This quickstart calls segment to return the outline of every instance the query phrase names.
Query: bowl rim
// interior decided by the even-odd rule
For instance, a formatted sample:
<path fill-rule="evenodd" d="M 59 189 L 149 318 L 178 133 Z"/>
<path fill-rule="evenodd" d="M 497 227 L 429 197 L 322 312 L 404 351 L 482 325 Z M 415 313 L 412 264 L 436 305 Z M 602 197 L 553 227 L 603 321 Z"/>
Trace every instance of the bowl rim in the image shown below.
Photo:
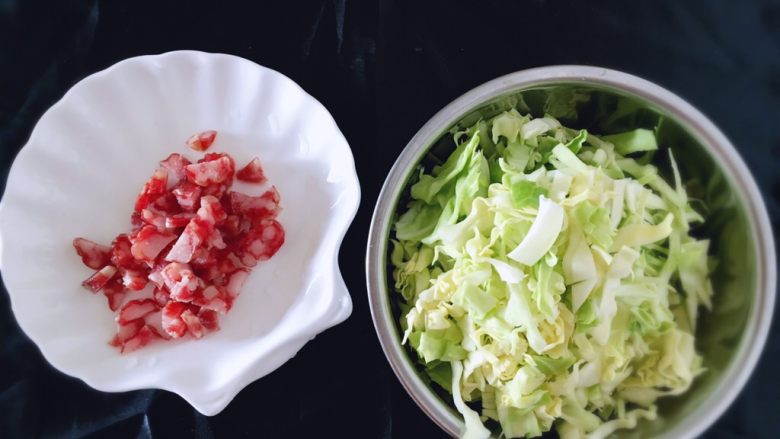
<path fill-rule="evenodd" d="M 540 86 L 577 84 L 609 88 L 641 99 L 662 109 L 684 127 L 712 156 L 744 201 L 751 233 L 755 236 L 756 268 L 756 298 L 749 313 L 749 318 L 733 361 L 709 395 L 688 417 L 660 437 L 672 438 L 699 436 L 727 409 L 745 385 L 757 363 L 766 341 L 771 323 L 776 292 L 776 260 L 773 234 L 767 210 L 755 180 L 733 144 L 706 116 L 686 101 L 663 87 L 634 75 L 607 68 L 579 65 L 557 65 L 517 71 L 486 82 L 458 97 L 435 114 L 409 141 L 390 170 L 378 196 L 369 231 L 366 261 L 367 290 L 371 315 L 381 346 L 395 374 L 407 392 L 422 410 L 442 429 L 454 437 L 461 432 L 464 424 L 459 415 L 442 401 L 421 379 L 398 340 L 387 285 L 385 262 L 390 225 L 396 204 L 409 174 L 436 139 L 471 110 L 507 93 Z"/>

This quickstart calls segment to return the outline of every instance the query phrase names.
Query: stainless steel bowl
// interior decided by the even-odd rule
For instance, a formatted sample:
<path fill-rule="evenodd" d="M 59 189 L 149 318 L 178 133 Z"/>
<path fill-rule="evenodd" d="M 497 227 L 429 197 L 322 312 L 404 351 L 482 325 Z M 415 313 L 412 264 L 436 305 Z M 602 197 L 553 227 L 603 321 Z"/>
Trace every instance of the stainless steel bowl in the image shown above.
<path fill-rule="evenodd" d="M 437 393 L 423 381 L 412 353 L 401 342 L 396 294 L 388 283 L 388 240 L 398 204 L 406 195 L 408 181 L 414 170 L 434 150 L 440 155 L 452 146 L 447 134 L 452 127 L 470 125 L 481 117 L 488 117 L 524 101 L 535 114 L 553 110 L 570 127 L 589 127 L 599 122 L 587 119 L 594 104 L 637 109 L 634 124 L 663 122 L 659 131 L 659 144 L 672 148 L 686 180 L 693 182 L 690 189 L 710 207 L 703 233 L 712 239 L 712 249 L 720 263 L 713 277 L 715 288 L 714 309 L 700 318 L 696 339 L 707 370 L 684 395 L 660 399 L 659 404 L 660 415 L 657 421 L 643 421 L 633 430 L 620 431 L 617 435 L 624 438 L 683 438 L 698 436 L 723 413 L 745 384 L 758 359 L 768 333 L 775 298 L 776 270 L 773 236 L 765 206 L 752 176 L 728 139 L 699 111 L 669 91 L 637 77 L 609 69 L 580 66 L 555 66 L 521 71 L 498 78 L 473 89 L 446 106 L 418 131 L 403 151 L 388 175 L 376 205 L 369 235 L 366 266 L 369 298 L 374 324 L 386 356 L 402 385 L 425 413 L 444 430 L 455 437 L 462 431 L 463 422 L 452 406 L 449 395 Z M 569 99 L 573 112 L 545 105 L 553 95 Z"/>

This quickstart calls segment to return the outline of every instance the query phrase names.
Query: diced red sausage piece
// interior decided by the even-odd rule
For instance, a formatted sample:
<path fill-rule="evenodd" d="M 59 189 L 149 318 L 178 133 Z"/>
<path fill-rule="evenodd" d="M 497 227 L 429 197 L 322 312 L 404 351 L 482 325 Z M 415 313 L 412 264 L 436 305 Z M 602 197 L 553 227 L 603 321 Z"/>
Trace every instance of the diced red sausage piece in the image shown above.
<path fill-rule="evenodd" d="M 220 292 L 212 285 L 206 285 L 205 288 L 198 290 L 189 304 L 195 307 L 201 307 L 206 304 L 210 301 L 210 297 L 216 297 Z"/>
<path fill-rule="evenodd" d="M 160 211 L 164 212 L 168 214 L 173 214 L 180 213 L 182 209 L 181 208 L 176 197 L 171 193 L 167 193 L 157 198 L 151 205 L 151 206 Z"/>
<path fill-rule="evenodd" d="M 259 159 L 255 158 L 236 174 L 233 158 L 223 153 L 207 153 L 195 164 L 179 154 L 173 154 L 161 162 L 161 166 L 144 186 L 136 201 L 131 220 L 131 234 L 117 236 L 110 248 L 82 238 L 75 238 L 73 245 L 87 266 L 100 270 L 83 283 L 92 291 L 103 291 L 112 310 L 120 309 L 117 318 L 120 325 L 112 343 L 126 353 L 141 348 L 155 338 L 180 338 L 188 332 L 198 339 L 206 332 L 219 329 L 218 313 L 228 313 L 248 276 L 250 267 L 273 256 L 285 240 L 284 228 L 274 219 L 280 211 L 279 194 L 274 186 L 258 197 L 228 191 L 235 177 L 251 183 L 263 183 L 265 178 Z M 150 282 L 155 286 L 152 298 L 124 301 L 128 291 L 141 290 Z M 197 147 L 207 147 L 215 138 L 209 134 L 202 143 L 200 136 L 196 136 Z"/>
<path fill-rule="evenodd" d="M 252 228 L 254 221 L 248 217 L 242 215 L 239 227 L 239 234 L 242 235 L 246 233 Z"/>
<path fill-rule="evenodd" d="M 163 307 L 162 318 L 162 328 L 167 334 L 173 338 L 181 338 L 186 332 L 187 328 L 185 323 L 180 317 L 183 311 L 188 308 L 186 304 L 179 302 L 171 301 Z"/>
<path fill-rule="evenodd" d="M 170 262 L 163 266 L 160 270 L 160 274 L 162 278 L 165 288 L 169 288 L 178 282 L 181 281 L 184 275 L 191 272 L 190 266 L 186 263 Z"/>
<path fill-rule="evenodd" d="M 225 243 L 219 230 L 215 229 L 209 236 L 206 242 L 206 246 L 211 249 L 211 248 L 220 250 L 226 248 L 226 243 Z"/>
<path fill-rule="evenodd" d="M 202 309 L 209 309 L 223 314 L 227 312 L 232 305 L 233 300 L 222 286 L 208 285 L 198 293 L 192 303 Z"/>
<path fill-rule="evenodd" d="M 150 208 L 141 210 L 141 214 L 142 220 L 147 224 L 155 226 L 158 230 L 163 231 L 166 229 L 166 217 L 165 215 Z"/>
<path fill-rule="evenodd" d="M 163 328 L 162 325 L 162 309 L 157 309 L 157 310 L 144 316 L 143 320 L 146 326 L 153 330 L 157 336 L 163 339 L 169 339 L 171 338 Z"/>
<path fill-rule="evenodd" d="M 227 194 L 228 204 L 231 213 L 236 215 L 243 214 L 243 210 L 244 206 L 249 200 L 250 196 L 243 193 L 238 192 L 234 191 L 229 191 Z"/>
<path fill-rule="evenodd" d="M 122 274 L 122 283 L 128 290 L 137 291 L 144 289 L 148 282 L 148 278 L 145 271 L 131 269 L 127 269 L 121 268 L 120 270 Z"/>
<path fill-rule="evenodd" d="M 201 248 L 196 251 L 190 263 L 193 269 L 200 270 L 205 270 L 218 264 L 219 260 L 214 252 Z"/>
<path fill-rule="evenodd" d="M 197 215 L 201 218 L 213 224 L 220 224 L 227 218 L 227 214 L 218 199 L 213 196 L 203 196 L 200 200 L 200 207 L 197 212 Z"/>
<path fill-rule="evenodd" d="M 184 211 L 191 212 L 195 211 L 198 207 L 198 203 L 203 189 L 199 186 L 189 181 L 183 180 L 177 186 L 173 188 L 172 193 L 175 197 L 179 205 Z"/>
<path fill-rule="evenodd" d="M 158 254 L 170 243 L 176 239 L 176 235 L 169 232 L 160 232 L 155 226 L 147 225 L 141 229 L 132 244 L 131 249 L 131 253 L 136 260 L 150 262 L 154 261 Z"/>
<path fill-rule="evenodd" d="M 180 317 L 186 325 L 189 332 L 196 338 L 201 338 L 204 333 L 204 328 L 199 319 L 189 308 L 182 313 Z"/>
<path fill-rule="evenodd" d="M 97 270 L 110 263 L 111 248 L 94 242 L 81 237 L 73 239 L 73 245 L 84 264 L 90 268 Z"/>
<path fill-rule="evenodd" d="M 137 320 L 117 325 L 117 331 L 114 337 L 109 343 L 110 344 L 117 347 L 121 346 L 128 340 L 134 337 L 144 325 L 144 321 Z"/>
<path fill-rule="evenodd" d="M 102 289 L 102 293 L 106 296 L 109 308 L 113 311 L 119 310 L 124 300 L 126 293 L 126 289 L 122 282 L 122 278 L 118 276 L 114 276 Z"/>
<path fill-rule="evenodd" d="M 173 153 L 164 160 L 160 162 L 160 165 L 166 169 L 169 173 L 169 175 L 181 180 L 186 178 L 186 176 L 184 168 L 191 163 L 187 158 L 177 153 Z"/>
<path fill-rule="evenodd" d="M 195 251 L 191 260 L 189 263 L 193 268 L 200 268 L 209 261 L 212 257 L 207 249 L 200 247 Z"/>
<path fill-rule="evenodd" d="M 215 298 L 220 296 L 224 294 L 221 289 L 213 285 L 210 285 L 203 289 L 201 296 L 202 302 L 203 304 L 207 303 Z"/>
<path fill-rule="evenodd" d="M 148 206 L 160 196 L 166 193 L 167 181 L 168 174 L 164 168 L 158 168 L 149 180 L 145 184 L 137 198 L 134 211 L 139 212 Z"/>
<path fill-rule="evenodd" d="M 240 217 L 237 215 L 228 215 L 225 221 L 222 226 L 222 230 L 229 236 L 234 236 L 239 233 L 240 221 Z"/>
<path fill-rule="evenodd" d="M 186 143 L 188 147 L 196 151 L 205 151 L 211 146 L 215 139 L 217 134 L 217 130 L 208 130 L 194 135 L 187 139 Z"/>
<path fill-rule="evenodd" d="M 209 152 L 204 155 L 197 163 L 203 163 L 217 160 L 223 158 L 227 158 L 230 162 L 231 173 L 233 173 L 235 169 L 235 163 L 233 159 L 229 154 L 220 152 Z"/>
<path fill-rule="evenodd" d="M 184 227 L 188 224 L 191 219 L 195 217 L 195 213 L 190 213 L 181 213 L 170 216 L 166 218 L 166 228 L 173 229 L 177 228 Z"/>
<path fill-rule="evenodd" d="M 185 277 L 172 288 L 170 290 L 170 299 L 182 302 L 190 302 L 196 294 L 199 285 L 198 278 L 193 274 Z"/>
<path fill-rule="evenodd" d="M 158 305 L 162 307 L 166 305 L 170 300 L 170 296 L 167 290 L 163 288 L 155 288 L 153 295 L 155 300 L 158 304 Z"/>
<path fill-rule="evenodd" d="M 121 277 L 115 275 L 111 280 L 104 285 L 102 289 L 103 293 L 107 295 L 114 294 L 124 294 L 127 290 L 122 281 Z"/>
<path fill-rule="evenodd" d="M 246 252 L 242 252 L 240 258 L 241 263 L 247 267 L 251 268 L 256 266 L 259 261 L 259 260 L 250 254 Z"/>
<path fill-rule="evenodd" d="M 100 291 L 109 281 L 116 274 L 117 270 L 114 266 L 110 265 L 106 265 L 83 282 L 82 285 L 94 292 Z"/>
<path fill-rule="evenodd" d="M 261 184 L 267 181 L 262 168 L 259 158 L 255 157 L 244 167 L 236 172 L 236 178 L 241 181 L 252 183 L 256 183 Z"/>
<path fill-rule="evenodd" d="M 232 303 L 225 297 L 219 296 L 206 303 L 202 307 L 202 309 L 207 309 L 215 311 L 221 314 L 226 314 L 231 307 Z"/>
<path fill-rule="evenodd" d="M 228 195 L 232 213 L 239 213 L 245 215 L 253 220 L 257 220 L 276 217 L 281 209 L 279 205 L 280 198 L 278 192 L 275 187 L 272 187 L 261 195 L 256 197 L 232 191 L 228 192 Z"/>
<path fill-rule="evenodd" d="M 130 236 L 135 236 L 146 223 L 143 220 L 140 212 L 134 211 L 131 215 L 131 227 Z"/>
<path fill-rule="evenodd" d="M 241 289 L 249 275 L 249 270 L 245 269 L 238 269 L 229 276 L 229 279 L 225 287 L 225 289 L 230 296 L 234 299 L 239 295 Z"/>
<path fill-rule="evenodd" d="M 154 288 L 154 299 L 158 305 L 162 307 L 166 305 L 171 301 L 171 297 L 167 290 L 163 288 Z"/>
<path fill-rule="evenodd" d="M 190 262 L 195 252 L 208 237 L 214 229 L 213 224 L 205 221 L 198 217 L 194 217 L 188 224 L 170 251 L 165 257 L 165 260 L 186 263 Z"/>
<path fill-rule="evenodd" d="M 155 338 L 158 337 L 157 336 L 154 330 L 148 326 L 143 325 L 136 335 L 125 342 L 122 346 L 120 351 L 122 354 L 132 352 L 145 346 Z"/>
<path fill-rule="evenodd" d="M 228 188 L 228 184 L 224 183 L 217 183 L 219 184 L 214 184 L 204 187 L 202 192 L 202 196 L 212 196 L 219 199 L 223 197 L 226 192 Z"/>
<path fill-rule="evenodd" d="M 152 267 L 151 267 L 147 277 L 152 284 L 156 288 L 163 288 L 164 284 L 164 279 L 161 272 L 165 267 L 168 264 L 164 262 L 160 263 L 158 262 Z"/>
<path fill-rule="evenodd" d="M 218 158 L 220 159 L 189 165 L 185 167 L 186 176 L 188 180 L 200 186 L 207 186 L 219 183 L 229 180 L 233 175 L 232 161 L 226 157 Z"/>
<path fill-rule="evenodd" d="M 208 267 L 202 268 L 198 270 L 198 274 L 204 282 L 218 286 L 224 285 L 224 275 L 221 273 L 216 265 L 213 265 Z"/>
<path fill-rule="evenodd" d="M 108 302 L 109 309 L 112 311 L 117 311 L 121 306 L 124 300 L 126 294 L 123 292 L 120 293 L 108 294 L 105 295 Z"/>
<path fill-rule="evenodd" d="M 247 262 L 246 256 L 250 256 L 257 261 L 267 260 L 275 254 L 284 242 L 285 236 L 284 230 L 280 224 L 275 220 L 271 219 L 266 219 L 254 225 L 246 234 L 241 244 L 241 253 L 242 262 Z"/>
<path fill-rule="evenodd" d="M 138 266 L 138 261 L 136 261 L 132 254 L 131 249 L 132 244 L 128 236 L 124 234 L 121 234 L 116 237 L 112 243 L 111 263 L 118 267 L 131 268 Z"/>
<path fill-rule="evenodd" d="M 207 153 L 196 163 L 203 163 L 223 159 L 223 158 L 228 160 L 228 178 L 221 184 L 222 188 L 215 189 L 213 186 L 204 188 L 204 195 L 213 195 L 220 199 L 229 186 L 232 186 L 235 173 L 235 161 L 228 153 L 211 153 Z"/>
<path fill-rule="evenodd" d="M 141 300 L 131 300 L 124 305 L 121 310 L 118 317 L 118 321 L 120 324 L 126 324 L 131 321 L 139 319 L 155 311 L 159 308 L 157 302 L 153 299 L 145 299 Z"/>
<path fill-rule="evenodd" d="M 227 253 L 224 257 L 219 260 L 218 267 L 219 271 L 223 274 L 231 274 L 242 266 L 240 259 L 236 255 L 233 251 Z"/>
<path fill-rule="evenodd" d="M 165 267 L 161 273 L 165 286 L 169 292 L 171 300 L 182 302 L 191 302 L 200 286 L 201 281 L 193 272 L 188 265 L 175 262 L 172 262 Z"/>
<path fill-rule="evenodd" d="M 218 313 L 215 311 L 207 309 L 201 309 L 198 314 L 201 323 L 206 329 L 210 331 L 214 331 L 219 329 L 219 320 Z"/>

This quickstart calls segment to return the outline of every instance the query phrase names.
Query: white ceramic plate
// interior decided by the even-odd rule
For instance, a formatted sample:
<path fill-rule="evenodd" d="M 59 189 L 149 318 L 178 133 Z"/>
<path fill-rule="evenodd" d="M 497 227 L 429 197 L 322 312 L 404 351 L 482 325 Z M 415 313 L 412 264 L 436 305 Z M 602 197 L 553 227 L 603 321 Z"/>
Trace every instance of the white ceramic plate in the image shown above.
<path fill-rule="evenodd" d="M 17 320 L 53 366 L 101 391 L 123 391 L 157 387 L 179 394 L 203 414 L 212 415 L 221 411 L 243 387 L 278 368 L 321 331 L 346 319 L 353 308 L 337 264 L 338 248 L 359 204 L 359 187 L 350 148 L 327 110 L 287 77 L 236 56 L 187 51 L 127 59 L 78 83 L 40 119 L 29 140 L 14 162 L 0 208 L 0 266 Z M 183 144 L 189 135 L 207 129 L 218 129 L 218 138 L 210 150 L 233 154 L 238 166 L 259 155 L 270 182 L 278 186 L 283 210 L 278 219 L 286 229 L 286 243 L 272 259 L 255 267 L 230 313 L 221 318 L 221 330 L 196 341 L 189 339 L 156 343 L 124 356 L 107 344 L 115 329 L 114 317 L 102 294 L 91 294 L 79 284 L 93 271 L 82 265 L 70 243 L 77 235 L 108 244 L 117 233 L 128 230 L 133 200 L 160 160 L 175 151 L 196 159 L 200 156 Z"/>

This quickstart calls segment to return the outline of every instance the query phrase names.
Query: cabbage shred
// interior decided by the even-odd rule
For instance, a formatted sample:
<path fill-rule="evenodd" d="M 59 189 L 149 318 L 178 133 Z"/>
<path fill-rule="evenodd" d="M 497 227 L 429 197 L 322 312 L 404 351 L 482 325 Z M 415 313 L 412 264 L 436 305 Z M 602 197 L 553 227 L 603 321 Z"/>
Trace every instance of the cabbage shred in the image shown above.
<path fill-rule="evenodd" d="M 694 351 L 694 334 L 699 307 L 711 308 L 712 286 L 709 278 L 708 241 L 695 239 L 689 235 L 690 225 L 704 219 L 692 209 L 670 150 L 674 182 L 669 184 L 644 158 L 658 149 L 654 132 L 643 129 L 602 137 L 564 127 L 551 116 L 535 119 L 511 110 L 454 135 L 456 149 L 445 162 L 428 172 L 422 168 L 410 191 L 410 201 L 395 223 L 391 260 L 395 287 L 401 298 L 403 342 L 412 345 L 431 380 L 450 392 L 467 425 L 462 437 L 481 438 L 491 435 L 486 425 L 508 437 L 536 437 L 554 428 L 562 438 L 603 438 L 618 429 L 633 428 L 639 420 L 657 418 L 656 398 L 683 393 L 703 370 L 701 357 Z"/>

